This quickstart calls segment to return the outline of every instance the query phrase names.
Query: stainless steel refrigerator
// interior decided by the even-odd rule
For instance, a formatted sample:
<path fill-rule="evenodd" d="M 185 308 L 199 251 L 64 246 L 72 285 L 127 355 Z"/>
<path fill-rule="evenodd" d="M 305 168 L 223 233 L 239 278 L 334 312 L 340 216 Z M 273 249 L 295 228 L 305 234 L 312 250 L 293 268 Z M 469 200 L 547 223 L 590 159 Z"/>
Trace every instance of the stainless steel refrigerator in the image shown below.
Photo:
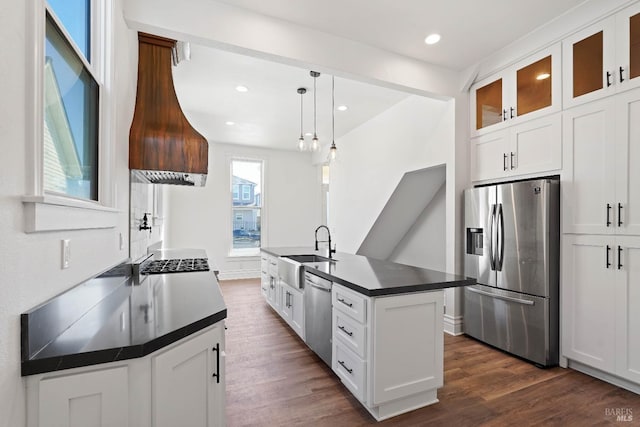
<path fill-rule="evenodd" d="M 538 179 L 467 189 L 465 193 L 465 227 L 466 235 L 465 272 L 467 276 L 476 278 L 478 284 L 464 288 L 464 332 L 470 336 L 542 366 L 552 366 L 558 364 L 559 342 L 559 197 L 559 179 Z"/>

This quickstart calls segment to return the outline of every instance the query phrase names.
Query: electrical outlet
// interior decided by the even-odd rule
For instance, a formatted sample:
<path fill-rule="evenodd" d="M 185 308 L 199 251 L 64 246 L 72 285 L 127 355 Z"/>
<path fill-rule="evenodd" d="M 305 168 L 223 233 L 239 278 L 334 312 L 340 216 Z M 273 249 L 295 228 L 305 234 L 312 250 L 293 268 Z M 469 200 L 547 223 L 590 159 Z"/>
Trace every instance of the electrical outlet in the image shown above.
<path fill-rule="evenodd" d="M 62 251 L 61 268 L 64 269 L 69 268 L 70 262 L 70 241 L 69 239 L 65 239 L 61 241 L 62 245 Z"/>

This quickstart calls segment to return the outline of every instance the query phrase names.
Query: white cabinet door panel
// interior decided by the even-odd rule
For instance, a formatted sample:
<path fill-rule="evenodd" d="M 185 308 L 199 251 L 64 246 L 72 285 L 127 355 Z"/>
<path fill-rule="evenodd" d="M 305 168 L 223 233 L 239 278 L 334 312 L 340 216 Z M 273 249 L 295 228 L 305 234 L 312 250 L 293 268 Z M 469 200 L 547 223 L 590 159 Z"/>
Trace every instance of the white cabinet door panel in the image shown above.
<path fill-rule="evenodd" d="M 39 427 L 124 427 L 128 426 L 128 368 L 122 367 L 56 377 L 41 380 L 39 386 Z"/>
<path fill-rule="evenodd" d="M 561 119 L 559 113 L 551 116 L 515 126 L 512 130 L 510 153 L 510 170 L 518 174 L 526 174 L 558 170 L 562 168 Z M 511 156 L 512 152 L 516 156 Z"/>
<path fill-rule="evenodd" d="M 578 107 L 564 113 L 564 127 L 565 166 L 565 180 L 562 184 L 563 200 L 563 233 L 610 234 L 615 231 L 613 214 L 615 210 L 614 157 L 614 146 L 611 142 L 615 137 L 615 110 L 612 97 Z M 609 226 L 607 226 L 607 204 L 609 204 Z"/>
<path fill-rule="evenodd" d="M 373 327 L 373 353 L 372 357 L 373 369 L 373 404 L 379 404 L 441 387 L 443 382 L 443 291 L 435 291 L 415 294 L 376 298 L 374 302 Z M 416 325 L 423 325 L 423 327 L 416 329 Z"/>
<path fill-rule="evenodd" d="M 508 130 L 501 130 L 477 137 L 471 140 L 471 157 L 472 161 L 471 168 L 471 177 L 473 181 L 478 181 L 492 179 L 504 176 L 509 167 L 509 159 L 506 154 L 509 146 L 509 135 Z"/>
<path fill-rule="evenodd" d="M 563 305 L 563 356 L 609 372 L 613 372 L 615 361 L 615 345 L 614 324 L 616 315 L 615 298 L 615 279 L 613 237 L 607 236 L 564 235 L 563 240 L 563 273 L 561 286 Z M 609 248 L 609 266 L 607 269 L 607 244 Z"/>
<path fill-rule="evenodd" d="M 616 96 L 616 119 L 617 119 L 615 144 L 616 156 L 616 204 L 615 208 L 616 222 L 616 233 L 624 234 L 640 235 L 640 88 Z"/>
<path fill-rule="evenodd" d="M 616 328 L 616 344 L 617 364 L 616 371 L 619 376 L 640 384 L 640 237 L 619 236 L 616 240 L 616 251 L 620 258 L 616 260 L 616 301 L 618 308 L 616 312 L 617 317 Z"/>

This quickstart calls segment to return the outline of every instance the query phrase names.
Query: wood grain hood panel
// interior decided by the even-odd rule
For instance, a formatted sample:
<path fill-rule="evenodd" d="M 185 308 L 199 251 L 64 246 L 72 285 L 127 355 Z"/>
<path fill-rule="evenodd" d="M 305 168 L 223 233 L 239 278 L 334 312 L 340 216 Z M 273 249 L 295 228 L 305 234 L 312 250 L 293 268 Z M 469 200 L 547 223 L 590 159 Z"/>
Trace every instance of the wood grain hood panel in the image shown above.
<path fill-rule="evenodd" d="M 170 184 L 195 185 L 204 185 L 208 168 L 208 141 L 192 127 L 182 112 L 175 92 L 172 75 L 172 51 L 177 41 L 139 32 L 139 55 L 137 91 L 135 109 L 129 137 L 129 168 L 137 171 L 150 182 Z"/>

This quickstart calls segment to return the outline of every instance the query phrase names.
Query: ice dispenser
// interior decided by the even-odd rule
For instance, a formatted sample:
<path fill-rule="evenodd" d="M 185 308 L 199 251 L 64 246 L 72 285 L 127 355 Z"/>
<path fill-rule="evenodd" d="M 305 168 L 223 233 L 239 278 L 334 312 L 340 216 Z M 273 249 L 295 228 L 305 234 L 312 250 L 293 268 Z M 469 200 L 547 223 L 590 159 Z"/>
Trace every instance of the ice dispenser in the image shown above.
<path fill-rule="evenodd" d="M 483 255 L 483 228 L 466 228 L 466 236 L 467 240 L 466 245 L 466 253 L 473 255 Z"/>

